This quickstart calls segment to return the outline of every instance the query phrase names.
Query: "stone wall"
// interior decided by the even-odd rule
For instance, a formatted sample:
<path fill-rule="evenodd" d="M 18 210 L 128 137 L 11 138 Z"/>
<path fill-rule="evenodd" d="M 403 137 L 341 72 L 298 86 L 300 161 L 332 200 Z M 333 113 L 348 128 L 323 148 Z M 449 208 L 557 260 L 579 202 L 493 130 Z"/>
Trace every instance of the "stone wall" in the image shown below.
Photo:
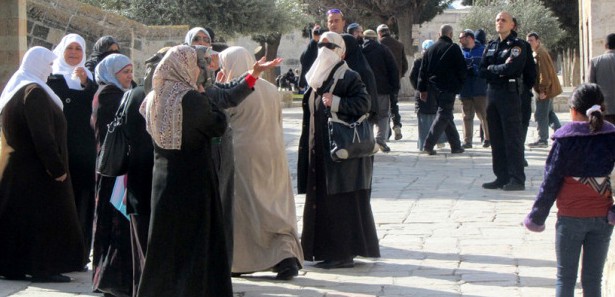
<path fill-rule="evenodd" d="M 88 56 L 96 40 L 105 35 L 110 35 L 117 39 L 121 48 L 121 52 L 131 58 L 134 66 L 135 80 L 139 81 L 144 74 L 144 61 L 164 46 L 174 45 L 182 43 L 185 35 L 190 27 L 184 25 L 178 26 L 147 26 L 110 12 L 73 0 L 27 0 L 27 41 L 28 47 L 39 45 L 52 49 L 58 44 L 64 35 L 71 33 L 76 33 L 82 36 L 86 41 L 86 51 Z"/>
<path fill-rule="evenodd" d="M 6 83 L 17 69 L 24 54 L 27 49 L 25 34 L 26 32 L 26 0 L 9 0 L 3 2 L 0 12 L 0 93 Z"/>
<path fill-rule="evenodd" d="M 581 80 L 586 81 L 587 69 L 591 59 L 605 52 L 605 36 L 611 33 L 615 33 L 615 23 L 611 22 L 615 15 L 615 2 L 612 0 L 579 0 L 580 43 L 581 65 Z M 607 261 L 605 265 L 603 279 L 604 283 L 603 296 L 615 296 L 615 242 L 611 242 Z"/>

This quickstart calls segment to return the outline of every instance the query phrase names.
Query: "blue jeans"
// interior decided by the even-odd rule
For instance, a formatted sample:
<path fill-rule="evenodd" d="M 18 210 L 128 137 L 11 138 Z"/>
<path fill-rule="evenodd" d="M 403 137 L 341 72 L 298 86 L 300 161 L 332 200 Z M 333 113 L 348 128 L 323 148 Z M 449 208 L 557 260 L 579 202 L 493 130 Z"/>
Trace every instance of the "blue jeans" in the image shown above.
<path fill-rule="evenodd" d="M 581 250 L 583 250 L 582 257 L 582 264 L 581 281 L 584 297 L 601 297 L 601 285 L 603 269 L 607 256 L 611 235 L 613 231 L 613 226 L 609 225 L 606 217 L 579 218 L 559 216 L 556 225 L 556 246 L 557 268 L 556 297 L 574 297 L 574 293 Z"/>
<path fill-rule="evenodd" d="M 539 137 L 538 141 L 547 142 L 549 138 L 549 126 L 555 130 L 559 129 L 561 125 L 557 116 L 553 110 L 553 98 L 544 99 L 540 99 L 536 96 L 536 110 L 534 116 L 537 123 L 537 128 Z"/>
<path fill-rule="evenodd" d="M 417 147 L 420 151 L 424 151 L 424 144 L 430 129 L 436 117 L 436 114 L 423 114 L 425 113 L 417 113 L 418 125 L 418 129 L 419 135 L 417 143 Z M 438 141 L 438 144 L 447 142 L 446 135 L 443 133 Z"/>

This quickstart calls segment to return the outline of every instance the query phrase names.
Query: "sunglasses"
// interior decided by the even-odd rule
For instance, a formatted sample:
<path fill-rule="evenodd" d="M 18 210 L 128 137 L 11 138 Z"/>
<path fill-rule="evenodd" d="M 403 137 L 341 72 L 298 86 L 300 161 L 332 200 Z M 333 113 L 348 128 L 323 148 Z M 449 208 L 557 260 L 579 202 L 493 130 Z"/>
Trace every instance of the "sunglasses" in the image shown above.
<path fill-rule="evenodd" d="M 318 43 L 318 48 L 320 48 L 325 47 L 331 50 L 334 50 L 336 48 L 342 48 L 336 44 L 332 43 Z"/>
<path fill-rule="evenodd" d="M 193 39 L 193 41 L 210 43 L 210 38 L 201 36 L 195 36 Z"/>
<path fill-rule="evenodd" d="M 339 14 L 343 17 L 344 16 L 341 10 L 337 9 L 331 9 L 327 11 L 327 15 L 335 14 Z"/>

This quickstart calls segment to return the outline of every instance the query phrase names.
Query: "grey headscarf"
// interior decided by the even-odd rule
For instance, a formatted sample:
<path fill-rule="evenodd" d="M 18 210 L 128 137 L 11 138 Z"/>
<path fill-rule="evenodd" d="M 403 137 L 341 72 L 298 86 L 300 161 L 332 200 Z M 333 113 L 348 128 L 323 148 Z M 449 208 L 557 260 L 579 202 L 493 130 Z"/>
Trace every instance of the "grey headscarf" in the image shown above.
<path fill-rule="evenodd" d="M 95 70 L 96 80 L 98 84 L 114 85 L 124 91 L 128 90 L 121 85 L 117 79 L 115 75 L 124 68 L 129 65 L 132 65 L 131 60 L 127 56 L 120 54 L 111 54 L 105 58 L 97 65 Z"/>

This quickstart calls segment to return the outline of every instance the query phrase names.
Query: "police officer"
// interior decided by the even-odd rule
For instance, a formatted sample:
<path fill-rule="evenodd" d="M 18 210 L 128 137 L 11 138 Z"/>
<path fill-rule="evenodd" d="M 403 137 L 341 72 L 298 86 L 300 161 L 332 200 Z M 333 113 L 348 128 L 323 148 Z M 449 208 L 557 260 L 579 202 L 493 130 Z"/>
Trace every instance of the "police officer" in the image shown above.
<path fill-rule="evenodd" d="M 500 12 L 496 17 L 496 28 L 499 38 L 490 41 L 483 55 L 480 67 L 480 75 L 486 79 L 488 84 L 487 93 L 488 102 L 487 111 L 488 128 L 491 141 L 493 170 L 497 180 L 485 183 L 481 187 L 488 189 L 502 189 L 506 191 L 520 191 L 525 189 L 525 178 L 523 162 L 523 144 L 521 138 L 521 102 L 520 95 L 523 88 L 522 75 L 528 53 L 524 44 L 511 33 L 514 25 L 511 15 L 507 12 Z"/>

